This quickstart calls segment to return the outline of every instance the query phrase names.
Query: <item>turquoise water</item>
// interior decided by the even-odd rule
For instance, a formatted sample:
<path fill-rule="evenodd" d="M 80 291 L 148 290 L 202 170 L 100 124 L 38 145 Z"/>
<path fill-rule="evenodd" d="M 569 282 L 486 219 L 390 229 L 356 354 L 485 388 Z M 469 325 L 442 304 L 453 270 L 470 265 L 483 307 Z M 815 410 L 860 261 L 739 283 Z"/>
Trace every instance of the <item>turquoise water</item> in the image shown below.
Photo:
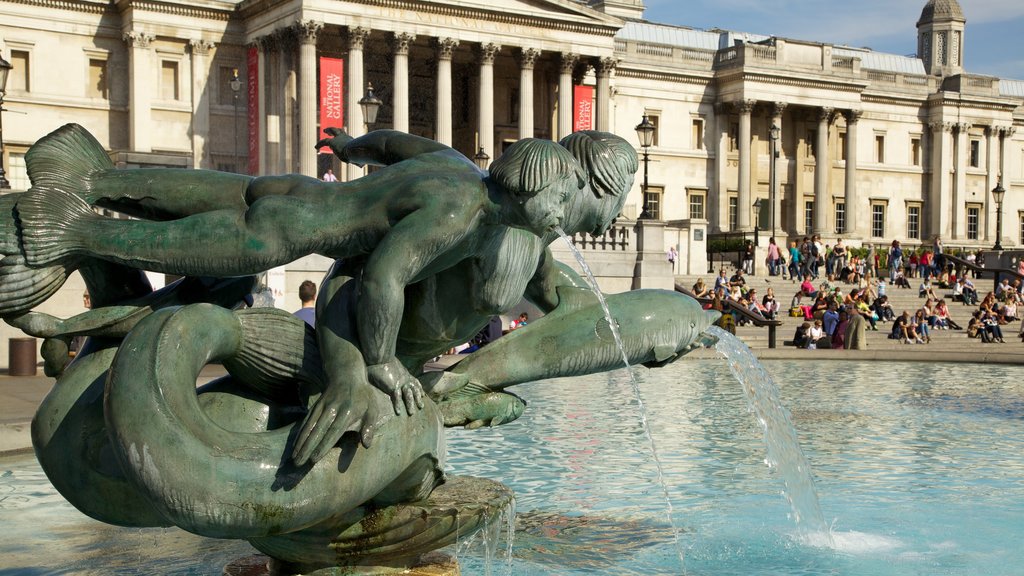
<path fill-rule="evenodd" d="M 876 362 L 766 362 L 797 429 L 802 448 L 811 463 L 825 519 L 833 526 L 834 548 L 804 542 L 791 518 L 780 480 L 765 464 L 764 440 L 728 367 L 720 360 L 686 360 L 658 371 L 639 370 L 640 388 L 660 454 L 684 553 L 685 568 L 680 566 L 654 464 L 636 412 L 636 401 L 625 371 L 588 378 L 553 380 L 516 387 L 530 405 L 519 421 L 490 430 L 449 430 L 449 472 L 500 479 L 517 491 L 518 528 L 511 565 L 499 558 L 492 573 L 530 576 L 599 574 L 784 575 L 1009 575 L 1022 573 L 1024 518 L 1024 367 Z M 56 495 L 30 457 L 0 460 L 0 521 L 6 537 L 0 540 L 0 576 L 27 574 L 217 574 L 226 562 L 253 552 L 247 544 L 194 537 L 177 529 L 117 529 L 87 519 Z M 485 573 L 479 542 L 457 549 L 468 576 Z"/>

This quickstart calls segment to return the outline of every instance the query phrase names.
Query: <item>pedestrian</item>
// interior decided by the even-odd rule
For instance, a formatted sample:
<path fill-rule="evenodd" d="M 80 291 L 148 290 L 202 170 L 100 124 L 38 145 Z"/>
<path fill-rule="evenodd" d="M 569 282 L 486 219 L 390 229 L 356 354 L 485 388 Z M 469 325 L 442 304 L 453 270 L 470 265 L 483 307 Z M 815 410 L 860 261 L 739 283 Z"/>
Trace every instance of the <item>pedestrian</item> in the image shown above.
<path fill-rule="evenodd" d="M 669 248 L 667 256 L 668 262 L 669 262 L 673 272 L 675 272 L 675 265 L 678 257 L 678 253 L 674 245 Z"/>
<path fill-rule="evenodd" d="M 328 169 L 324 174 L 322 178 L 324 182 L 335 182 L 338 180 L 334 174 L 332 169 Z"/>
<path fill-rule="evenodd" d="M 298 293 L 301 303 L 301 307 L 292 314 L 304 321 L 311 327 L 315 327 L 315 307 L 317 288 L 315 284 L 309 280 L 305 280 L 300 284 Z"/>

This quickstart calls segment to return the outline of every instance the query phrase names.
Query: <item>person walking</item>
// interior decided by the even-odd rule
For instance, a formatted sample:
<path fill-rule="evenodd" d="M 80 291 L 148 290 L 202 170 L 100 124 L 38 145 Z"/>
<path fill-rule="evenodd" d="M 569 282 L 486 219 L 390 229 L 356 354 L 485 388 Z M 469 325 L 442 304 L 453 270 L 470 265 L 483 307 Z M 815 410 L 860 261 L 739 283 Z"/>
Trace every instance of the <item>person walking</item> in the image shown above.
<path fill-rule="evenodd" d="M 315 327 L 315 307 L 317 288 L 315 284 L 309 280 L 305 280 L 300 284 L 298 293 L 301 303 L 301 307 L 292 314 L 298 317 L 307 323 L 310 327 Z"/>

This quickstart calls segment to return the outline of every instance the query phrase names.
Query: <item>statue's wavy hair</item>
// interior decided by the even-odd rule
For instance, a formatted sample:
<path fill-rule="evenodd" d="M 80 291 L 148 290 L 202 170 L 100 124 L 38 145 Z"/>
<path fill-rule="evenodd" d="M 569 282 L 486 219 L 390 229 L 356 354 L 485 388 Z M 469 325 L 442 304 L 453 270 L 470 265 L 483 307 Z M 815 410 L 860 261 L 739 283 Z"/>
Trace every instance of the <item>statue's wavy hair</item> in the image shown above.
<path fill-rule="evenodd" d="M 568 150 L 589 176 L 589 184 L 594 193 L 599 197 L 606 195 L 619 196 L 626 193 L 639 166 L 636 149 L 624 139 L 608 132 L 586 130 L 572 133 L 561 140 L 559 144 Z"/>
<path fill-rule="evenodd" d="M 567 178 L 575 179 L 576 190 L 586 185 L 587 178 L 577 161 L 565 148 L 550 140 L 527 138 L 515 142 L 497 159 L 490 166 L 489 170 L 491 179 L 514 197 L 523 198 L 532 197 L 554 183 Z"/>

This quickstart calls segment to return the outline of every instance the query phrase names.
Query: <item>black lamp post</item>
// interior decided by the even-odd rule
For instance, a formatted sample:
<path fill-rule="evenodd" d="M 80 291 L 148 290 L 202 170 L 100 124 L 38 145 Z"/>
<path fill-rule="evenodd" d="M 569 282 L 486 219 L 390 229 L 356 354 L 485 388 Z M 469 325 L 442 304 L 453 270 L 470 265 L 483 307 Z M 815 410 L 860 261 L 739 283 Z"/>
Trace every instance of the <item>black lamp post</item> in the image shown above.
<path fill-rule="evenodd" d="M 238 125 L 238 118 L 239 96 L 241 85 L 237 67 L 232 70 L 233 76 L 230 82 L 230 87 L 233 92 L 234 116 L 234 163 L 236 168 L 236 172 L 241 172 L 239 162 L 239 148 Z"/>
<path fill-rule="evenodd" d="M 473 159 L 476 165 L 482 170 L 486 169 L 489 165 L 490 157 L 485 151 L 481 145 L 478 152 L 474 155 Z"/>
<path fill-rule="evenodd" d="M 1002 218 L 1002 208 L 1004 196 L 1006 191 L 1003 187 L 999 179 L 996 186 L 992 191 L 993 197 L 997 204 L 996 240 L 992 250 L 997 251 L 1002 251 L 1001 240 Z"/>
<path fill-rule="evenodd" d="M 778 154 L 777 147 L 780 134 L 780 128 L 773 123 L 769 130 L 770 156 L 769 184 L 770 206 L 770 225 L 771 235 L 774 236 L 776 229 L 776 213 L 777 163 Z"/>
<path fill-rule="evenodd" d="M 383 103 L 380 99 L 376 97 L 373 90 L 372 83 L 368 83 L 365 95 L 358 102 L 362 110 L 364 122 L 368 127 L 375 123 L 378 111 Z"/>
<path fill-rule="evenodd" d="M 5 172 L 3 168 L 4 152 L 2 122 L 3 104 L 6 88 L 6 84 L 9 72 L 13 66 L 0 55 L 0 190 L 10 189 L 10 184 L 5 176 Z"/>
<path fill-rule="evenodd" d="M 644 171 L 642 189 L 643 201 L 640 219 L 648 219 L 652 216 L 648 209 L 648 175 L 649 149 L 653 142 L 656 126 L 651 123 L 647 114 L 644 114 L 641 123 L 635 127 L 642 150 L 642 155 Z"/>

